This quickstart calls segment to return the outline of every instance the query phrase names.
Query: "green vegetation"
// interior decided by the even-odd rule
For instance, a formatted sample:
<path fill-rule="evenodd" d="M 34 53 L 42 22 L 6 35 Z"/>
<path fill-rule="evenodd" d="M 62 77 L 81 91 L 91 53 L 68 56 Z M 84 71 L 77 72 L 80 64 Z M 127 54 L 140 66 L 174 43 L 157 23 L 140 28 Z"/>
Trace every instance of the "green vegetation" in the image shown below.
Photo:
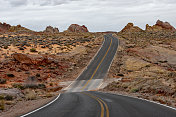
<path fill-rule="evenodd" d="M 4 49 L 8 49 L 8 46 L 4 46 Z"/>
<path fill-rule="evenodd" d="M 14 74 L 5 74 L 9 77 L 15 77 Z"/>
<path fill-rule="evenodd" d="M 132 88 L 130 92 L 133 93 L 139 92 L 139 89 L 134 88 L 133 90 Z"/>
<path fill-rule="evenodd" d="M 6 79 L 0 79 L 0 84 L 6 84 Z"/>
<path fill-rule="evenodd" d="M 17 88 L 23 90 L 26 88 L 21 84 L 17 84 L 15 83 L 11 85 L 13 86 L 11 87 Z"/>
<path fill-rule="evenodd" d="M 35 48 L 31 48 L 33 49 L 30 49 L 30 52 L 37 52 Z"/>
<path fill-rule="evenodd" d="M 13 96 L 7 95 L 6 97 L 5 95 L 5 100 L 13 100 Z"/>
<path fill-rule="evenodd" d="M 0 100 L 0 110 L 4 110 L 5 109 L 5 105 L 4 100 Z"/>

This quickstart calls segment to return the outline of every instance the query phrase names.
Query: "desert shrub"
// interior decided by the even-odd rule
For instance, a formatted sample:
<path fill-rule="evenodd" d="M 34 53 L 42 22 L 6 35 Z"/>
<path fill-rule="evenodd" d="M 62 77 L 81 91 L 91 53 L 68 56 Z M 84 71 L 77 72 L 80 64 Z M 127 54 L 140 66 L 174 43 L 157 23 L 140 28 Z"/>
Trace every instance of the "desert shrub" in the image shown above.
<path fill-rule="evenodd" d="M 53 83 L 50 83 L 50 86 L 53 86 Z"/>
<path fill-rule="evenodd" d="M 8 49 L 8 46 L 4 46 L 4 49 Z"/>
<path fill-rule="evenodd" d="M 11 87 L 17 88 L 23 90 L 25 89 L 24 85 L 15 83 L 11 85 L 13 86 Z"/>
<path fill-rule="evenodd" d="M 5 74 L 9 77 L 15 77 L 14 74 Z"/>
<path fill-rule="evenodd" d="M 46 85 L 44 84 L 38 84 L 38 88 L 42 89 L 46 88 Z"/>
<path fill-rule="evenodd" d="M 2 95 L 0 95 L 0 100 L 3 100 L 4 98 L 4 96 Z"/>
<path fill-rule="evenodd" d="M 35 48 L 31 48 L 33 49 L 30 49 L 30 52 L 37 52 Z"/>
<path fill-rule="evenodd" d="M 139 89 L 134 88 L 133 90 L 132 88 L 130 92 L 133 93 L 139 92 Z"/>
<path fill-rule="evenodd" d="M 6 97 L 5 95 L 5 100 L 13 100 L 13 96 L 7 95 Z"/>
<path fill-rule="evenodd" d="M 170 72 L 168 75 L 168 77 L 172 78 L 176 77 L 176 73 L 174 72 Z"/>
<path fill-rule="evenodd" d="M 36 77 L 40 77 L 40 74 L 38 73 L 37 72 Z"/>
<path fill-rule="evenodd" d="M 0 103 L 0 110 L 4 110 L 5 109 L 5 105 L 4 100 L 1 100 Z"/>
<path fill-rule="evenodd" d="M 6 84 L 6 79 L 0 79 L 0 84 Z"/>
<path fill-rule="evenodd" d="M 90 36 L 86 35 L 88 36 L 84 36 L 84 38 L 88 38 Z"/>
<path fill-rule="evenodd" d="M 51 93 L 48 93 L 44 96 L 48 98 L 49 98 L 53 96 Z"/>
<path fill-rule="evenodd" d="M 24 48 L 23 47 L 19 47 L 19 50 L 24 50 Z"/>
<path fill-rule="evenodd" d="M 31 90 L 29 90 L 25 96 L 26 99 L 29 100 L 35 100 L 37 97 L 35 92 Z"/>
<path fill-rule="evenodd" d="M 11 101 L 6 101 L 5 104 L 8 105 L 12 105 L 14 103 Z"/>

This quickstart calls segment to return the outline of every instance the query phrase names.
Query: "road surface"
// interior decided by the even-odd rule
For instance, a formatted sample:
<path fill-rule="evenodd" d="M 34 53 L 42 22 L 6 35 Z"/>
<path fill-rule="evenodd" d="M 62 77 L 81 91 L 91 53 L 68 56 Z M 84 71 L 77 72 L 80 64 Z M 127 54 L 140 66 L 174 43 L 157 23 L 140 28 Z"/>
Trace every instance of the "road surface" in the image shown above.
<path fill-rule="evenodd" d="M 176 110 L 165 107 L 157 104 L 134 98 L 105 93 L 95 92 L 69 92 L 67 93 L 63 93 L 55 102 L 48 106 L 38 111 L 27 116 L 28 117 L 176 117 Z"/>
<path fill-rule="evenodd" d="M 94 90 L 98 88 L 101 84 L 108 71 L 108 70 L 116 52 L 118 47 L 118 39 L 113 37 L 113 36 L 109 34 L 104 36 L 105 39 L 103 44 L 101 48 L 97 54 L 91 62 L 79 77 L 66 89 L 69 92 L 78 92 L 83 91 Z"/>
<path fill-rule="evenodd" d="M 67 89 L 67 92 L 62 94 L 52 103 L 47 106 L 26 114 L 20 117 L 176 117 L 176 109 L 173 109 L 157 104 L 146 101 L 145 100 L 112 94 L 97 92 L 89 91 L 97 89 L 100 86 L 103 79 L 106 75 L 117 49 L 118 45 L 118 39 L 113 37 L 112 35 L 106 35 L 104 43 L 99 51 L 95 57 L 92 61 L 79 77 L 78 77 L 76 81 L 71 84 Z"/>

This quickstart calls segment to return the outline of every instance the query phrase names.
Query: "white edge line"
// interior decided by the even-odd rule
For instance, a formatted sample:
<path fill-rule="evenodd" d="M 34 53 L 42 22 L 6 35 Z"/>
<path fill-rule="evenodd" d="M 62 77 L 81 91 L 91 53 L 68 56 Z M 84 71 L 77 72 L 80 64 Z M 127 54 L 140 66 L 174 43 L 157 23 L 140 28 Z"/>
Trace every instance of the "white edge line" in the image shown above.
<path fill-rule="evenodd" d="M 106 93 L 111 94 L 115 94 L 116 95 L 123 96 L 127 97 L 141 100 L 145 101 L 156 104 L 166 107 L 171 109 L 176 110 L 176 108 L 163 104 L 160 103 L 155 101 L 149 100 L 142 98 L 140 98 L 132 96 L 124 95 L 120 94 L 116 94 L 112 92 L 113 93 L 108 92 Z M 103 92 L 99 91 L 97 92 L 105 93 L 107 92 L 105 92 Z"/>
<path fill-rule="evenodd" d="M 72 81 L 72 83 L 63 90 L 67 90 L 74 82 L 75 81 L 79 78 L 82 73 L 87 70 L 88 67 L 95 58 L 101 49 L 105 42 L 105 38 L 104 37 L 106 35 L 103 35 L 103 40 L 104 39 L 102 44 L 97 52 L 94 56 L 89 62 L 88 64 L 84 69 L 74 81 Z M 101 37 L 101 36 L 100 35 L 100 37 Z"/>
<path fill-rule="evenodd" d="M 26 114 L 19 117 L 24 117 L 36 112 L 50 105 L 54 102 L 59 98 L 61 94 L 59 94 L 54 100 L 43 106 L 37 109 Z"/>

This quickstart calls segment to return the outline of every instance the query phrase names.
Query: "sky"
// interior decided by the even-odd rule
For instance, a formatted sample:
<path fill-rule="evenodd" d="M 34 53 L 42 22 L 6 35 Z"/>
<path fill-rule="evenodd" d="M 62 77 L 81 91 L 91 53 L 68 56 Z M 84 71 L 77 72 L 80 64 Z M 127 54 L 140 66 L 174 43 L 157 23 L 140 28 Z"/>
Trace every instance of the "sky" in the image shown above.
<path fill-rule="evenodd" d="M 91 32 L 110 31 L 120 31 L 127 23 L 131 22 L 143 29 L 144 29 L 146 24 L 153 25 L 159 19 L 163 21 L 167 21 L 176 28 L 176 0 L 0 0 L 0 22 L 5 22 L 12 25 L 16 25 L 20 24 L 23 26 L 36 31 L 40 31 L 45 30 L 46 26 L 50 25 L 54 27 L 58 27 L 60 31 L 64 31 L 68 28 L 70 24 L 75 24 L 86 25 Z"/>

